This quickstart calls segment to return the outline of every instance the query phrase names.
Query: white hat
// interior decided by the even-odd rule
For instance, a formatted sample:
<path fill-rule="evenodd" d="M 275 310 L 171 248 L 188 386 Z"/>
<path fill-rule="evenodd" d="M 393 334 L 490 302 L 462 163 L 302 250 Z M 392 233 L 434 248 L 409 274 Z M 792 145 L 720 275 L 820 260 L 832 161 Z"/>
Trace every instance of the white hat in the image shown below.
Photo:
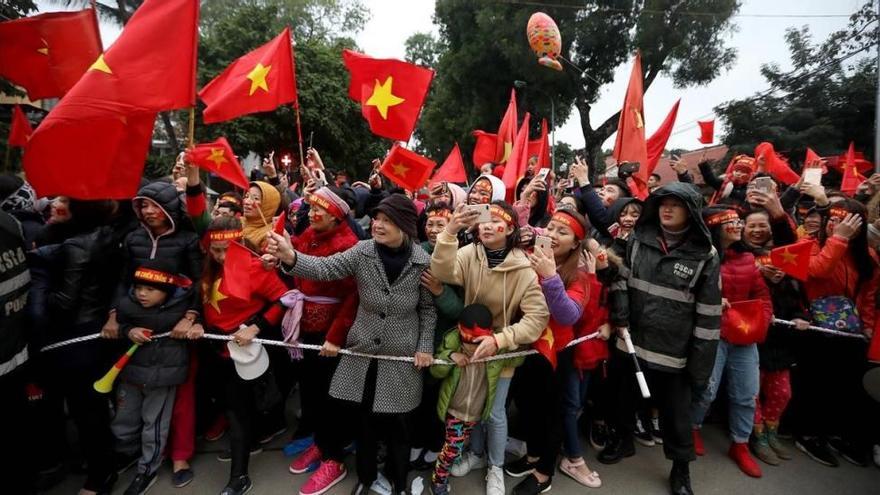
<path fill-rule="evenodd" d="M 246 346 L 242 346 L 230 340 L 227 344 L 231 359 L 234 361 L 236 371 L 241 378 L 245 380 L 253 380 L 263 375 L 269 367 L 269 359 L 268 355 L 263 347 L 260 343 L 253 342 Z"/>

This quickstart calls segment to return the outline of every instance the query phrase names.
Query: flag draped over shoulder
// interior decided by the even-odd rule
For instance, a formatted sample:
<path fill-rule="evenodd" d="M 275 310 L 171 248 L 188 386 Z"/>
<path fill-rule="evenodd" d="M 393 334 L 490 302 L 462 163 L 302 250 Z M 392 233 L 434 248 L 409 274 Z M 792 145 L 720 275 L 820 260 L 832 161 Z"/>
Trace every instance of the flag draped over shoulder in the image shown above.
<path fill-rule="evenodd" d="M 639 169 L 632 176 L 635 188 L 634 195 L 642 199 L 647 196 L 647 166 L 648 162 L 644 123 L 643 96 L 643 80 L 640 54 L 636 53 L 625 99 L 620 114 L 617 135 L 613 155 L 618 163 L 627 162 L 636 162 L 640 164 Z"/>
<path fill-rule="evenodd" d="M 25 89 L 30 100 L 64 96 L 74 85 L 101 53 L 102 46 L 94 11 L 87 9 L 75 12 L 52 12 L 0 23 L 0 76 Z"/>
<path fill-rule="evenodd" d="M 28 178 L 40 196 L 62 195 L 82 199 L 120 199 L 133 197 L 139 185 L 145 160 L 150 146 L 153 126 L 157 112 L 194 106 L 195 99 L 195 78 L 199 0 L 146 0 L 134 14 L 115 43 L 91 65 L 84 75 L 43 121 L 34 133 L 26 148 L 24 163 Z"/>
<path fill-rule="evenodd" d="M 226 121 L 245 114 L 272 110 L 283 104 L 297 101 L 296 82 L 290 28 L 288 27 L 272 40 L 236 60 L 199 92 L 199 98 L 207 104 L 203 116 L 205 124 Z"/>
<path fill-rule="evenodd" d="M 361 105 L 362 114 L 374 134 L 398 141 L 408 141 L 414 129 L 434 74 L 432 70 L 395 59 L 377 59 L 349 50 L 343 50 L 343 61 L 351 76 L 348 92 L 350 98 Z"/>

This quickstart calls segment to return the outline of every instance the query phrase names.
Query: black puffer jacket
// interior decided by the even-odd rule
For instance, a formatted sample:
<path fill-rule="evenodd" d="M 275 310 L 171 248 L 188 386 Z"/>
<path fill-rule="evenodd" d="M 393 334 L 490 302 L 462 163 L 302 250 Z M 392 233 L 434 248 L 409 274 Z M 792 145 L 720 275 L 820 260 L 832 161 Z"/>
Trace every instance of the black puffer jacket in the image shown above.
<path fill-rule="evenodd" d="M 136 385 L 158 387 L 179 385 L 185 381 L 188 367 L 188 352 L 186 341 L 164 337 L 140 346 L 121 373 L 120 377 L 123 381 Z M 176 324 L 186 314 L 195 284 L 188 289 L 178 289 L 164 304 L 151 308 L 143 308 L 130 292 L 121 300 L 117 309 L 117 320 L 120 326 L 120 335 L 126 337 L 133 328 L 138 327 L 150 330 L 156 335 L 171 331 Z"/>
<path fill-rule="evenodd" d="M 709 231 L 702 220 L 700 210 L 703 198 L 692 184 L 672 183 L 656 190 L 648 199 L 634 231 L 628 242 L 621 279 L 611 284 L 611 323 L 618 327 L 629 327 L 637 355 L 648 367 L 667 372 L 687 371 L 695 385 L 700 386 L 706 384 L 712 371 L 720 332 L 721 302 L 719 257 L 712 245 Z M 672 195 L 687 204 L 690 218 L 690 233 L 681 245 L 666 253 L 659 240 L 661 235 L 659 209 L 662 200 Z M 623 342 L 620 338 L 617 346 L 623 350 Z"/>
<path fill-rule="evenodd" d="M 184 210 L 184 206 L 176 189 L 172 184 L 163 182 L 153 182 L 142 187 L 133 201 L 136 215 L 142 220 L 138 206 L 140 201 L 151 200 L 161 207 L 171 222 L 171 229 L 163 234 L 155 237 L 142 221 L 141 227 L 129 233 L 125 239 L 123 248 L 125 263 L 120 282 L 117 287 L 116 302 L 121 301 L 125 297 L 132 283 L 133 270 L 145 261 L 159 258 L 174 262 L 170 268 L 172 272 L 182 274 L 193 280 L 195 289 L 192 293 L 189 303 L 190 309 L 198 311 L 200 300 L 199 290 L 203 256 L 199 243 L 199 238 L 192 227 Z"/>

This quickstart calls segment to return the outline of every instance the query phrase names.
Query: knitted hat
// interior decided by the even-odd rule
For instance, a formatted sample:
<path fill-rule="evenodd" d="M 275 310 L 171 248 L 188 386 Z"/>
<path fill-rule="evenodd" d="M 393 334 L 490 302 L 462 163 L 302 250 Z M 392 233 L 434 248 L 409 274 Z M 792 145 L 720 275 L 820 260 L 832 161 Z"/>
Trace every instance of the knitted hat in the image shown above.
<path fill-rule="evenodd" d="M 375 218 L 378 213 L 383 213 L 405 234 L 411 239 L 417 239 L 418 235 L 417 233 L 418 213 L 412 201 L 402 194 L 391 194 L 380 202 L 372 211 L 370 216 Z"/>
<path fill-rule="evenodd" d="M 492 315 L 488 308 L 482 304 L 471 304 L 463 308 L 459 318 L 459 331 L 462 341 L 470 343 L 476 338 L 482 336 L 488 336 L 492 335 Z"/>

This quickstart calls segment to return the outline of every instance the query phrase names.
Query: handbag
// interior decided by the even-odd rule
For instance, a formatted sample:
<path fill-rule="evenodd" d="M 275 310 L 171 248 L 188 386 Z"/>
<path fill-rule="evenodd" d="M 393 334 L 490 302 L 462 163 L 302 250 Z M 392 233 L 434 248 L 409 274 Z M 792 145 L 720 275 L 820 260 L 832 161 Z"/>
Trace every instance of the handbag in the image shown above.
<path fill-rule="evenodd" d="M 850 298 L 843 296 L 825 296 L 827 297 L 817 298 L 811 302 L 811 312 L 813 324 L 822 328 L 856 334 L 862 332 L 862 323 L 856 307 L 854 303 Z"/>

